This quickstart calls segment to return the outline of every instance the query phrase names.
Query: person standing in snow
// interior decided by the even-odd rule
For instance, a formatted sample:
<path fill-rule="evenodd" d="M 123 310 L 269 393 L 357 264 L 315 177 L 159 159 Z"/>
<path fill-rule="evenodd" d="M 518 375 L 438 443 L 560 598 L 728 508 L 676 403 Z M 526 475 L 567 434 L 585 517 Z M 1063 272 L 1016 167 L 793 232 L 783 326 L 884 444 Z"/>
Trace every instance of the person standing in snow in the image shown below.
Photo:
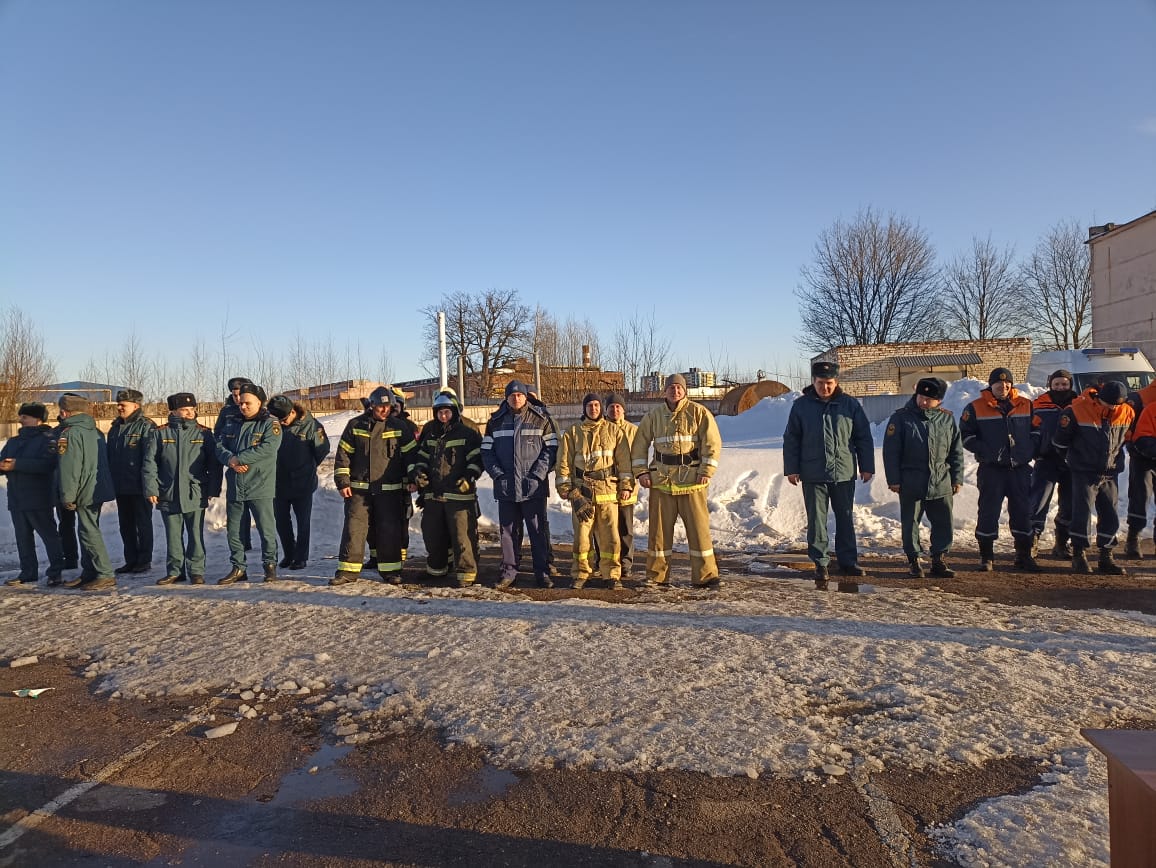
<path fill-rule="evenodd" d="M 925 574 L 921 563 L 920 522 L 925 514 L 931 526 L 930 539 L 931 575 L 950 579 L 955 573 L 945 563 L 944 556 L 950 551 L 953 539 L 953 496 L 962 488 L 964 457 L 960 435 L 953 415 L 940 406 L 947 390 L 947 383 L 939 378 L 928 377 L 918 380 L 913 396 L 906 405 L 891 416 L 884 437 L 882 452 L 888 488 L 899 495 L 902 541 L 912 577 L 923 578 Z"/>
<path fill-rule="evenodd" d="M 865 484 L 873 478 L 875 470 L 874 446 L 869 422 L 858 400 L 842 391 L 838 383 L 840 368 L 837 362 L 817 361 L 811 365 L 812 383 L 792 405 L 783 437 L 783 472 L 792 486 L 802 483 L 807 519 L 808 554 L 815 565 L 816 588 L 826 590 L 829 577 L 829 558 L 827 524 L 828 510 L 834 511 L 837 570 L 844 576 L 855 578 L 864 576 L 865 572 L 858 562 L 857 544 L 852 516 L 856 474 Z M 857 583 L 840 583 L 840 590 L 858 591 Z"/>
<path fill-rule="evenodd" d="M 39 565 L 34 534 L 40 536 L 49 561 L 46 577 L 50 586 L 60 585 L 64 559 L 61 540 L 53 514 L 53 476 L 56 466 L 56 446 L 52 430 L 46 423 L 48 411 L 43 403 L 30 402 L 20 405 L 18 412 L 20 427 L 16 435 L 8 440 L 0 452 L 0 474 L 7 476 L 7 505 L 12 519 L 20 567 L 19 575 L 5 583 L 10 586 L 38 582 Z"/>
<path fill-rule="evenodd" d="M 81 575 L 65 583 L 63 587 L 90 590 L 112 589 L 117 585 L 115 575 L 99 526 L 102 505 L 115 498 L 115 490 L 108 459 L 105 437 L 97 427 L 91 412 L 91 402 L 85 396 L 65 392 L 58 400 L 61 421 L 57 438 L 58 496 L 65 509 L 76 512 L 81 556 Z"/>
<path fill-rule="evenodd" d="M 279 566 L 292 570 L 303 570 L 308 562 L 311 534 L 311 517 L 314 493 L 318 487 L 318 468 L 330 452 L 330 443 L 323 427 L 307 408 L 283 395 L 274 395 L 268 402 L 269 413 L 282 423 L 282 436 L 278 454 L 276 492 L 274 499 L 274 516 L 284 555 Z M 292 521 L 296 516 L 296 530 Z"/>
<path fill-rule="evenodd" d="M 1038 555 L 1038 543 L 1043 531 L 1054 493 L 1058 491 L 1058 508 L 1054 523 L 1053 557 L 1073 557 L 1068 535 L 1071 522 L 1071 473 L 1053 443 L 1062 411 L 1070 405 L 1077 396 L 1072 389 L 1072 373 L 1060 368 L 1048 377 L 1048 390 L 1033 400 L 1033 414 L 1032 425 L 1036 456 L 1031 476 L 1030 501 L 1032 510 L 1033 556 Z"/>
<path fill-rule="evenodd" d="M 114 571 L 118 574 L 138 574 L 150 571 L 154 544 L 153 506 L 143 492 L 142 467 L 142 454 L 157 426 L 152 420 L 143 414 L 141 392 L 134 389 L 123 389 L 116 393 L 117 418 L 113 420 L 107 435 L 107 451 L 116 494 L 116 502 L 125 562 Z"/>

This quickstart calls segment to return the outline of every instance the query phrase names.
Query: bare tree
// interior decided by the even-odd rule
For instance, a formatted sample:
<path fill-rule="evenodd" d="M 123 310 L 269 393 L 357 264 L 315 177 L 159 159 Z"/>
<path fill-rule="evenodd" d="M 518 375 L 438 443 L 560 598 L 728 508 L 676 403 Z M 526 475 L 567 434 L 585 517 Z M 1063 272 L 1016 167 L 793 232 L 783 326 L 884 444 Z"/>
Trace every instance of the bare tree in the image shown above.
<path fill-rule="evenodd" d="M 661 372 L 670 363 L 671 340 L 663 336 L 657 322 L 654 308 L 646 317 L 640 316 L 636 308 L 632 318 L 619 323 L 614 334 L 611 365 L 615 369 L 623 372 L 627 390 L 631 391 L 641 389 L 641 377 L 655 371 Z"/>
<path fill-rule="evenodd" d="M 0 419 L 15 419 L 18 405 L 29 397 L 32 392 L 43 388 L 51 383 L 54 377 L 54 367 L 44 348 L 43 340 L 31 320 L 19 308 L 9 307 L 3 314 L 3 326 L 0 330 Z"/>
<path fill-rule="evenodd" d="M 1092 290 L 1090 252 L 1079 224 L 1074 220 L 1066 220 L 1054 225 L 1038 243 L 1021 270 L 1024 298 L 1021 315 L 1031 330 L 1034 341 L 1040 349 L 1078 349 L 1089 344 L 1091 337 Z"/>
<path fill-rule="evenodd" d="M 437 311 L 445 311 L 448 351 L 451 356 L 464 358 L 467 374 L 476 374 L 480 385 L 480 396 L 489 396 L 492 389 L 493 369 L 497 363 L 518 354 L 528 354 L 533 344 L 534 315 L 530 308 L 522 302 L 516 290 L 489 289 L 474 295 L 461 291 L 446 296 L 437 304 L 421 309 L 427 320 L 423 335 L 427 350 L 422 363 L 430 373 L 436 373 L 438 360 Z M 471 391 L 470 397 L 479 397 Z"/>
<path fill-rule="evenodd" d="M 154 399 L 152 378 L 153 366 L 145 351 L 139 334 L 134 326 L 120 344 L 120 348 L 115 360 L 115 367 L 112 368 L 117 382 L 107 381 L 112 385 L 122 385 L 139 391 L 144 394 L 146 401 Z"/>
<path fill-rule="evenodd" d="M 950 334 L 975 340 L 1013 336 L 1022 327 L 1015 312 L 1020 302 L 1021 287 L 1019 270 L 1016 266 L 1014 248 L 997 249 L 989 236 L 985 241 L 973 236 L 971 253 L 959 255 L 944 270 L 944 325 Z"/>
<path fill-rule="evenodd" d="M 926 232 L 910 220 L 891 214 L 885 220 L 870 209 L 859 213 L 851 224 L 839 220 L 822 232 L 815 246 L 813 263 L 800 269 L 804 285 L 796 290 L 803 329 L 800 345 L 816 353 L 834 346 L 852 344 L 877 344 L 940 337 L 939 302 L 936 291 L 939 285 L 934 249 Z"/>

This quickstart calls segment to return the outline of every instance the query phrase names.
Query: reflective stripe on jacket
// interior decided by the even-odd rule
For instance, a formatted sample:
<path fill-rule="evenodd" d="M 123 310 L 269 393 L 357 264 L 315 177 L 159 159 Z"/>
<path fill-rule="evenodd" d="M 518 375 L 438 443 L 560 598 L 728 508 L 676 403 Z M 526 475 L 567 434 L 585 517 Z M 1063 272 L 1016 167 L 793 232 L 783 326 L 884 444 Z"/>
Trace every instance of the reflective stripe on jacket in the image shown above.
<path fill-rule="evenodd" d="M 405 491 L 411 463 L 416 456 L 415 428 L 413 423 L 394 414 L 381 421 L 374 418 L 370 410 L 348 421 L 338 443 L 334 463 L 334 482 L 338 490 L 347 487 L 370 494 L 386 491 Z"/>
<path fill-rule="evenodd" d="M 262 408 L 254 418 L 246 420 L 241 414 L 226 417 L 216 443 L 216 454 L 219 462 L 225 467 L 228 484 L 227 501 L 232 502 L 271 499 L 275 496 L 277 459 L 282 433 L 280 422 Z M 228 466 L 230 458 L 235 458 L 249 469 L 244 473 L 238 473 Z"/>
<path fill-rule="evenodd" d="M 574 487 L 585 486 L 592 494 L 595 503 L 619 503 L 620 492 L 630 492 L 633 487 L 629 441 L 616 425 L 600 417 L 597 421 L 585 419 L 571 426 L 563 435 L 558 453 L 555 481 L 556 488 L 560 496 L 567 498 Z"/>
<path fill-rule="evenodd" d="M 157 496 L 160 511 L 167 514 L 180 514 L 194 512 L 207 506 L 208 498 L 219 496 L 222 485 L 222 467 L 216 456 L 214 436 L 212 430 L 194 421 L 171 415 L 168 424 L 155 429 L 143 451 L 142 460 L 143 494 L 147 497 Z"/>
<path fill-rule="evenodd" d="M 651 489 L 677 495 L 706 488 L 718 466 L 722 445 L 721 436 L 713 415 L 702 405 L 684 398 L 672 409 L 664 402 L 646 414 L 638 426 L 631 448 L 632 469 L 636 478 L 643 472 L 650 473 Z M 698 482 L 699 476 L 706 477 L 707 483 Z M 648 457 L 653 444 L 654 458 Z"/>
<path fill-rule="evenodd" d="M 1119 474 L 1124 468 L 1124 447 L 1134 420 L 1134 409 L 1126 403 L 1108 407 L 1092 397 L 1081 396 L 1062 412 L 1053 442 L 1057 450 L 1066 456 L 1068 466 L 1072 471 L 1102 474 Z"/>
<path fill-rule="evenodd" d="M 546 497 L 548 493 L 548 475 L 554 463 L 558 447 L 558 436 L 554 422 L 547 413 L 528 402 L 521 412 L 514 412 L 506 403 L 493 414 L 487 423 L 481 449 L 483 463 L 486 471 L 494 481 L 494 495 L 497 500 L 519 502 Z"/>
<path fill-rule="evenodd" d="M 959 425 L 964 448 L 973 453 L 979 463 L 1014 467 L 1028 464 L 1033 460 L 1035 448 L 1032 438 L 1033 405 L 1031 401 L 1012 388 L 1007 399 L 998 402 L 988 387 L 962 411 Z"/>

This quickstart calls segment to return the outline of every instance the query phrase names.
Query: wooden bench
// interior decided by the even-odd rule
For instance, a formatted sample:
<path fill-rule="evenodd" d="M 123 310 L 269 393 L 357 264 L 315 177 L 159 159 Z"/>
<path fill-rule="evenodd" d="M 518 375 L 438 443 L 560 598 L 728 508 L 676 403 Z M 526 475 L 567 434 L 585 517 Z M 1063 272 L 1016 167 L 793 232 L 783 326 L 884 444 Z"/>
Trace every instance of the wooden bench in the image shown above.
<path fill-rule="evenodd" d="M 1083 729 L 1080 734 L 1107 757 L 1109 777 L 1110 852 L 1112 868 L 1151 868 L 1156 865 L 1156 731 Z"/>

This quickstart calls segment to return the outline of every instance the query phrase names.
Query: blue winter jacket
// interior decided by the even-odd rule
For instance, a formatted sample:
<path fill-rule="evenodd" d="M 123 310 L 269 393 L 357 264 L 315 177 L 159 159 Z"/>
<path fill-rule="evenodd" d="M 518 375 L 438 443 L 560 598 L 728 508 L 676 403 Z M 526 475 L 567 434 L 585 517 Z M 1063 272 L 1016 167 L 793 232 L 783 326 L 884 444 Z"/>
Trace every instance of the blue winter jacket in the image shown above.
<path fill-rule="evenodd" d="M 137 495 L 143 492 L 142 469 L 142 453 L 157 426 L 139 408 L 124 419 L 118 418 L 112 421 L 107 437 L 107 447 L 110 469 L 117 495 Z"/>
<path fill-rule="evenodd" d="M 56 441 L 51 426 L 43 425 L 20 428 L 15 436 L 9 439 L 0 451 L 0 459 L 15 459 L 13 470 L 0 472 L 7 477 L 7 504 L 10 512 L 52 509 L 55 503 L 53 476 L 56 465 Z"/>
<path fill-rule="evenodd" d="M 837 387 L 829 400 L 823 401 L 816 394 L 813 386 L 808 386 L 792 405 L 783 438 L 783 471 L 786 476 L 798 474 L 805 483 L 834 483 L 852 481 L 858 472 L 875 473 L 875 456 L 870 424 L 860 403 Z"/>
<path fill-rule="evenodd" d="M 293 405 L 299 417 L 291 424 L 282 426 L 282 437 L 278 455 L 276 496 L 280 498 L 294 498 L 310 494 L 318 488 L 317 468 L 330 452 L 331 444 L 323 427 L 309 411 L 299 405 Z"/>
<path fill-rule="evenodd" d="M 487 423 L 481 449 L 485 470 L 494 479 L 494 495 L 496 500 L 518 502 L 547 497 L 549 491 L 548 476 L 556 457 L 558 438 L 555 424 L 548 414 L 528 402 L 522 411 L 514 412 L 506 403 L 493 414 Z"/>
<path fill-rule="evenodd" d="M 173 515 L 194 512 L 207 506 L 208 498 L 219 496 L 222 484 L 222 467 L 215 454 L 215 441 L 212 430 L 194 421 L 170 414 L 169 423 L 154 430 L 143 452 L 142 475 L 144 496 L 158 498 L 158 509 L 163 513 Z"/>

